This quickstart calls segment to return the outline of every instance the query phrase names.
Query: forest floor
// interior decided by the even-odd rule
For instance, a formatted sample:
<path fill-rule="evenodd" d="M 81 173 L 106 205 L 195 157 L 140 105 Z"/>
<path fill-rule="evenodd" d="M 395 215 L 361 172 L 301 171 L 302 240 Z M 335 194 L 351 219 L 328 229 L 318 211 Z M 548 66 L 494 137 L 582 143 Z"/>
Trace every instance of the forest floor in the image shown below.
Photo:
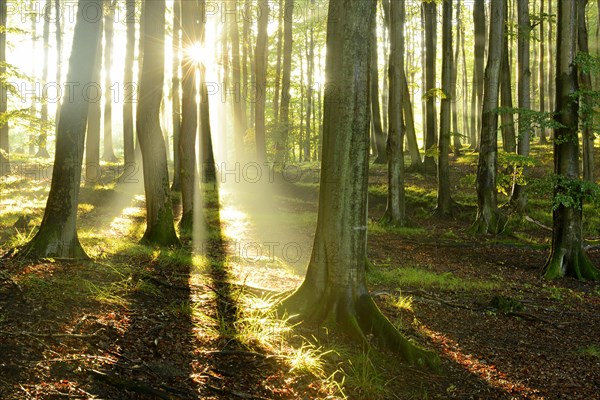
<path fill-rule="evenodd" d="M 549 251 L 551 218 L 548 180 L 544 173 L 551 167 L 549 147 L 533 147 L 541 160 L 531 173 L 529 219 L 511 217 L 502 235 L 475 237 L 467 233 L 475 212 L 474 176 L 477 156 L 469 153 L 451 160 L 454 198 L 464 206 L 461 215 L 448 221 L 433 216 L 436 178 L 411 172 L 407 182 L 409 228 L 390 228 L 377 223 L 385 208 L 386 167 L 371 167 L 369 195 L 369 288 L 380 308 L 405 336 L 441 355 L 443 372 L 433 373 L 408 366 L 375 344 L 370 350 L 359 349 L 329 327 L 294 327 L 275 317 L 270 305 L 301 283 L 310 254 L 316 221 L 318 182 L 315 165 L 308 164 L 282 175 L 265 184 L 223 184 L 219 193 L 211 186 L 204 187 L 200 229 L 180 249 L 158 250 L 136 244 L 144 230 L 143 187 L 134 179 L 116 184 L 110 179 L 82 189 L 79 230 L 81 242 L 93 261 L 83 262 L 48 259 L 33 263 L 8 259 L 0 260 L 0 399 L 96 398 L 101 399 L 447 399 L 600 399 L 600 284 L 566 279 L 548 282 L 539 277 Z M 42 216 L 49 185 L 48 174 L 27 175 L 22 169 L 0 182 L 0 245 L 2 253 L 30 239 Z M 584 209 L 584 234 L 591 259 L 600 267 L 600 211 L 591 204 Z M 33 217 L 28 225 L 15 222 L 25 213 Z"/>

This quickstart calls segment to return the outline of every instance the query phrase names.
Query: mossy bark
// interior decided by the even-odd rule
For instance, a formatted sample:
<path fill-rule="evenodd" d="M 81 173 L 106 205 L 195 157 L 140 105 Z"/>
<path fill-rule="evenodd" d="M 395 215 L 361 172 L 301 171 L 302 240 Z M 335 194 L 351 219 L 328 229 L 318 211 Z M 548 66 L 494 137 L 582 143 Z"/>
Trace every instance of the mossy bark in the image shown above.
<path fill-rule="evenodd" d="M 350 0 L 345 2 L 330 2 L 330 7 L 327 36 L 326 78 L 337 90 L 325 92 L 322 176 L 320 189 L 317 227 L 312 254 L 304 282 L 296 292 L 282 302 L 280 310 L 295 320 L 318 324 L 326 321 L 336 324 L 339 329 L 362 344 L 368 344 L 367 334 L 373 333 L 385 345 L 397 351 L 408 362 L 437 368 L 439 361 L 436 355 L 420 349 L 405 339 L 383 315 L 370 298 L 366 285 L 367 200 L 370 113 L 369 88 L 370 42 L 359 39 L 368 37 L 371 27 L 363 21 L 373 22 L 372 16 L 376 8 L 376 0 Z M 402 2 L 390 2 L 394 12 Z"/>
<path fill-rule="evenodd" d="M 556 81 L 556 110 L 555 119 L 560 127 L 555 130 L 554 153 L 554 163 L 556 175 L 564 179 L 575 180 L 579 179 L 580 173 L 579 154 L 578 117 L 579 105 L 577 101 L 573 99 L 573 94 L 578 90 L 577 69 L 574 62 L 577 46 L 577 23 L 578 1 L 558 2 L 558 27 Z M 600 271 L 593 266 L 582 247 L 582 199 L 573 199 L 575 204 L 561 204 L 553 211 L 553 229 L 552 250 L 544 269 L 544 277 L 548 279 L 570 276 L 580 279 L 600 280 Z M 555 196 L 562 194 L 564 189 L 559 183 L 555 189 Z"/>
<path fill-rule="evenodd" d="M 17 255 L 32 258 L 53 257 L 83 259 L 88 258 L 79 242 L 76 229 L 77 209 L 82 170 L 83 155 L 88 108 L 88 103 L 84 93 L 76 88 L 66 91 L 65 100 L 61 108 L 61 114 L 57 131 L 56 150 L 50 191 L 41 225 L 37 233 L 31 241 L 23 247 Z M 87 0 L 79 3 L 73 43 L 67 78 L 67 82 L 77 82 L 83 85 L 92 81 L 94 64 L 101 61 L 96 59 L 96 51 L 101 35 L 101 22 L 85 19 L 85 11 L 90 6 L 100 10 L 102 6 L 102 1 Z"/>

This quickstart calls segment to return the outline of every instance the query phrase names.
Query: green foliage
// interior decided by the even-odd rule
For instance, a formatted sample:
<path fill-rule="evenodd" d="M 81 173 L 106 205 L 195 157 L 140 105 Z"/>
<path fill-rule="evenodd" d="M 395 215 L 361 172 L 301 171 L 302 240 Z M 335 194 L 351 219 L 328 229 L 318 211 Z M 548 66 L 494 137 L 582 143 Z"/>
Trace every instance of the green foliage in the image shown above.
<path fill-rule="evenodd" d="M 524 168 L 537 165 L 537 161 L 532 157 L 528 157 L 512 153 L 500 151 L 498 155 L 498 164 L 502 169 L 498 171 L 497 180 L 497 187 L 499 192 L 508 196 L 508 195 L 514 184 L 522 186 L 527 185 L 527 178 L 524 173 Z"/>
<path fill-rule="evenodd" d="M 519 126 L 519 136 L 522 136 L 523 132 L 533 133 L 537 129 L 556 129 L 564 127 L 554 119 L 554 112 L 542 112 L 534 110 L 520 108 L 500 107 L 494 110 L 500 115 L 505 114 L 514 114 L 516 118 L 515 119 Z"/>
<path fill-rule="evenodd" d="M 490 302 L 490 306 L 504 313 L 516 312 L 517 311 L 522 311 L 524 308 L 523 304 L 519 301 L 513 298 L 499 295 L 495 295 Z"/>
<path fill-rule="evenodd" d="M 553 175 L 553 183 L 554 195 L 551 209 L 556 210 L 561 206 L 568 208 L 573 208 L 577 210 L 581 210 L 584 201 L 591 202 L 598 204 L 600 200 L 600 187 L 594 183 L 578 179 L 569 178 L 561 175 Z"/>
<path fill-rule="evenodd" d="M 591 345 L 583 347 L 578 350 L 578 354 L 579 353 L 587 357 L 599 359 L 600 357 L 600 346 L 599 346 L 595 344 L 591 344 Z"/>
<path fill-rule="evenodd" d="M 436 99 L 448 99 L 450 98 L 449 94 L 445 93 L 442 88 L 433 88 L 429 90 L 423 95 L 423 99 L 427 99 L 431 98 Z"/>

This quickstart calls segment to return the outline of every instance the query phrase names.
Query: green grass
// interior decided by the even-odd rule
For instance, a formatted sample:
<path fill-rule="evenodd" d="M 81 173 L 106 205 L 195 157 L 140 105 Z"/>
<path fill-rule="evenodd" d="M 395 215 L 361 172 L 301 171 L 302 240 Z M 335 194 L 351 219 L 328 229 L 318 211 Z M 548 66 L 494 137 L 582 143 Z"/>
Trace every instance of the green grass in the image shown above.
<path fill-rule="evenodd" d="M 368 273 L 368 279 L 371 284 L 389 286 L 393 286 L 402 288 L 411 287 L 426 289 L 435 289 L 449 291 L 488 291 L 496 289 L 501 285 L 498 282 L 476 279 L 456 277 L 452 272 L 439 273 L 420 267 L 399 267 L 391 269 L 374 269 Z"/>
<path fill-rule="evenodd" d="M 600 359 L 600 346 L 596 344 L 592 344 L 581 348 L 577 351 L 578 353 L 590 358 Z"/>

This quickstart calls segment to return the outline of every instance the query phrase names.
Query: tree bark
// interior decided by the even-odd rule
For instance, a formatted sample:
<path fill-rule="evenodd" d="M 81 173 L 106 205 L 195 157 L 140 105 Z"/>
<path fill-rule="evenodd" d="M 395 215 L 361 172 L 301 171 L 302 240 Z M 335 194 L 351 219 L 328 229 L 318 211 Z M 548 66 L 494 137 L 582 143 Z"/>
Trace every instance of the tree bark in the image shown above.
<path fill-rule="evenodd" d="M 497 205 L 497 190 L 496 185 L 497 163 L 497 140 L 498 118 L 497 113 L 501 62 L 503 54 L 503 39 L 505 18 L 506 0 L 496 0 L 491 3 L 491 19 L 489 39 L 489 49 L 484 84 L 484 99 L 482 113 L 482 125 L 480 139 L 480 148 L 476 182 L 477 186 L 478 209 L 476 220 L 471 229 L 473 233 L 498 233 L 503 229 Z"/>
<path fill-rule="evenodd" d="M 505 108 L 513 109 L 512 90 L 511 67 L 509 48 L 509 30 L 506 24 L 504 28 L 503 49 L 501 72 L 501 106 Z M 501 129 L 503 142 L 503 149 L 505 152 L 512 153 L 516 151 L 516 136 L 513 113 L 509 112 L 504 112 L 501 116 L 501 121 L 502 125 Z M 505 15 L 508 15 L 508 2 L 506 5 Z"/>
<path fill-rule="evenodd" d="M 196 76 L 197 66 L 193 54 L 189 51 L 199 40 L 199 26 L 197 21 L 200 12 L 197 0 L 183 0 L 181 4 L 181 11 L 182 45 L 184 49 L 182 64 L 182 99 L 181 128 L 179 144 L 180 171 L 179 169 L 182 200 L 182 216 L 179 224 L 180 232 L 191 232 L 194 216 L 194 195 L 196 183 L 196 140 L 198 129 L 198 104 L 196 100 L 197 94 L 197 85 Z"/>
<path fill-rule="evenodd" d="M 96 63 L 93 65 L 92 82 L 97 92 L 88 92 L 87 136 L 85 140 L 85 157 L 86 161 L 85 168 L 85 186 L 93 186 L 100 182 L 102 177 L 102 172 L 100 164 L 100 143 L 101 121 L 101 93 L 99 83 L 101 79 L 102 56 L 103 52 L 102 40 L 100 39 L 97 46 L 95 56 Z M 99 23 L 101 26 L 101 31 L 100 35 L 102 36 L 103 17 Z"/>
<path fill-rule="evenodd" d="M 56 62 L 56 83 L 61 85 L 62 81 L 62 70 L 63 48 L 62 34 L 61 11 L 61 4 L 60 0 L 55 0 L 54 4 L 55 12 L 55 30 L 56 52 L 57 61 Z M 56 102 L 55 125 L 55 136 L 58 132 L 58 126 L 60 118 L 61 99 L 59 97 Z"/>
<path fill-rule="evenodd" d="M 273 105 L 274 121 L 274 125 L 277 129 L 279 125 L 279 107 L 280 95 L 281 73 L 282 54 L 283 42 L 283 29 L 284 7 L 284 0 L 279 0 L 278 5 L 278 18 L 277 37 L 276 62 L 275 75 L 274 90 Z"/>
<path fill-rule="evenodd" d="M 292 29 L 294 0 L 285 0 L 284 9 L 284 27 L 283 25 L 284 34 L 282 76 L 282 82 L 280 106 L 278 135 L 276 137 L 276 161 L 281 163 L 286 160 L 289 133 L 290 129 L 289 125 L 291 72 L 293 41 Z"/>
<path fill-rule="evenodd" d="M 531 82 L 530 55 L 530 38 L 532 29 L 529 12 L 529 0 L 521 0 L 518 4 L 518 101 L 518 106 L 520 110 L 531 110 L 531 90 L 530 86 Z M 521 116 L 518 123 L 518 141 L 517 154 L 528 158 L 530 150 L 530 121 L 523 116 Z M 513 186 L 509 205 L 519 213 L 525 212 L 527 204 L 526 187 L 515 182 Z M 520 174 L 526 175 L 526 170 L 524 166 Z"/>
<path fill-rule="evenodd" d="M 426 153 L 423 164 L 424 172 L 433 173 L 438 169 L 433 155 L 427 155 L 427 152 L 433 149 L 436 145 L 436 121 L 435 108 L 436 96 L 433 92 L 436 86 L 435 72 L 436 62 L 436 43 L 435 26 L 437 22 L 437 4 L 433 1 L 423 3 L 425 22 L 425 55 L 426 95 L 426 121 L 425 148 Z"/>
<path fill-rule="evenodd" d="M 387 162 L 386 145 L 386 140 L 382 125 L 381 114 L 379 99 L 379 87 L 378 54 L 376 30 L 376 25 L 374 22 L 371 37 L 372 44 L 371 49 L 371 68 L 370 85 L 371 109 L 373 132 L 377 154 L 376 158 L 374 161 L 375 164 L 383 164 Z"/>
<path fill-rule="evenodd" d="M 583 179 L 590 182 L 594 182 L 594 133 L 592 128 L 594 115 L 592 98 L 588 95 L 583 95 L 581 101 L 585 111 L 581 113 L 583 118 L 582 125 L 583 157 Z M 578 47 L 580 52 L 589 54 L 588 35 L 588 31 L 586 21 L 586 14 L 585 12 L 588 0 L 579 0 L 578 11 Z M 592 92 L 592 82 L 590 72 L 581 70 L 579 76 L 582 90 L 588 92 Z"/>
<path fill-rule="evenodd" d="M 484 85 L 484 66 L 486 29 L 485 8 L 485 0 L 475 0 L 473 12 L 474 24 L 474 54 L 475 58 L 474 65 L 474 88 L 477 100 L 475 109 L 472 109 L 472 116 L 471 121 L 473 130 L 479 133 L 476 136 L 476 143 L 471 143 L 471 148 L 478 149 L 480 144 L 481 137 L 483 116 L 480 114 L 483 107 Z"/>
<path fill-rule="evenodd" d="M 133 104 L 134 90 L 133 73 L 135 45 L 135 0 L 126 0 L 126 33 L 127 37 L 126 44 L 126 50 L 124 66 L 124 87 L 123 116 L 123 132 L 124 154 L 124 163 L 127 168 L 135 165 L 134 136 Z"/>
<path fill-rule="evenodd" d="M 539 79 L 538 77 L 539 85 L 539 109 L 541 113 L 546 112 L 546 84 L 545 61 L 545 47 L 546 43 L 545 34 L 546 34 L 545 29 L 544 19 L 541 19 L 539 24 L 540 28 L 539 49 Z M 540 133 L 539 144 L 547 144 L 547 136 L 545 127 L 540 127 Z M 540 13 L 542 16 L 545 12 L 544 0 L 540 0 Z M 548 22 L 548 27 L 553 23 Z"/>
<path fill-rule="evenodd" d="M 232 62 L 232 83 L 236 89 L 235 90 L 236 95 L 233 102 L 233 133 L 236 158 L 239 160 L 243 160 L 245 156 L 243 140 L 246 128 L 246 120 L 244 111 L 246 107 L 243 91 L 245 87 L 242 81 L 242 72 L 240 56 L 240 42 L 238 28 L 238 22 L 236 18 L 232 18 L 229 22 L 229 34 L 231 42 Z M 236 7 L 237 12 L 237 2 L 235 2 Z"/>
<path fill-rule="evenodd" d="M 88 106 L 84 91 L 75 89 L 65 91 L 65 101 L 61 109 L 51 186 L 43 218 L 39 230 L 30 242 L 17 252 L 17 257 L 34 258 L 55 257 L 81 259 L 88 258 L 79 241 L 76 228 L 76 223 L 86 125 Z M 90 9 L 97 9 L 101 16 L 102 2 L 98 0 L 79 0 L 76 23 L 67 78 L 67 82 L 78 82 L 82 86 L 93 81 L 93 65 L 102 62 L 95 58 L 101 35 L 101 18 L 94 19 L 87 16 Z"/>
<path fill-rule="evenodd" d="M 560 128 L 555 129 L 554 154 L 554 167 L 558 180 L 553 195 L 570 196 L 575 203 L 566 205 L 562 201 L 553 211 L 553 228 L 552 249 L 544 269 L 544 278 L 551 279 L 567 276 L 583 279 L 595 280 L 600 279 L 600 271 L 594 267 L 582 246 L 582 196 L 568 187 L 580 181 L 578 125 L 578 102 L 571 97 L 578 90 L 577 71 L 574 60 L 577 50 L 577 21 L 579 1 L 558 1 L 556 56 L 556 106 L 555 121 L 560 124 Z"/>
<path fill-rule="evenodd" d="M 104 97 L 104 101 L 103 130 L 104 134 L 103 153 L 102 159 L 109 162 L 116 162 L 117 158 L 114 153 L 113 139 L 112 134 L 112 79 L 111 75 L 113 44 L 114 21 L 116 1 L 107 3 L 109 10 L 105 17 L 104 30 L 104 43 L 105 41 L 104 56 L 105 82 L 103 91 Z"/>
<path fill-rule="evenodd" d="M 47 85 L 49 77 L 48 73 L 49 61 L 49 47 L 50 25 L 52 5 L 51 0 L 46 0 L 44 8 L 43 44 L 44 50 L 44 58 L 42 70 L 42 84 Z M 47 148 L 47 137 L 49 122 L 47 99 L 42 98 L 40 120 L 41 118 L 40 132 L 38 140 L 38 150 L 35 157 L 48 158 L 49 154 Z"/>
<path fill-rule="evenodd" d="M 173 141 L 173 159 L 174 169 L 173 180 L 171 186 L 171 191 L 176 192 L 181 191 L 181 186 L 180 175 L 181 167 L 179 150 L 180 142 L 182 119 L 181 112 L 181 82 L 179 76 L 181 69 L 181 59 L 179 54 L 181 47 L 181 0 L 174 0 L 173 5 L 172 40 L 172 50 L 173 54 L 172 67 L 173 71 L 172 78 L 172 107 Z"/>
<path fill-rule="evenodd" d="M 266 135 L 265 114 L 267 79 L 267 59 L 268 35 L 267 31 L 269 16 L 269 3 L 261 0 L 258 5 L 260 11 L 257 22 L 257 35 L 254 65 L 257 91 L 255 106 L 255 126 L 256 156 L 259 163 L 265 162 L 267 157 L 266 150 Z"/>
<path fill-rule="evenodd" d="M 452 217 L 454 204 L 451 196 L 450 185 L 449 158 L 451 131 L 450 127 L 451 121 L 451 102 L 454 101 L 451 96 L 452 87 L 452 72 L 455 67 L 452 62 L 453 58 L 452 52 L 453 48 L 452 37 L 452 5 L 451 0 L 444 0 L 443 5 L 442 38 L 442 89 L 443 93 L 441 101 L 440 122 L 440 127 L 438 145 L 438 163 L 437 167 L 438 181 L 437 206 L 435 212 L 436 215 L 444 217 Z"/>
<path fill-rule="evenodd" d="M 436 356 L 416 347 L 404 338 L 379 310 L 368 293 L 365 276 L 367 226 L 367 195 L 369 139 L 369 63 L 370 56 L 369 41 L 348 39 L 368 37 L 371 23 L 376 4 L 374 0 L 351 0 L 344 2 L 331 2 L 328 22 L 326 74 L 327 81 L 335 84 L 336 92 L 325 92 L 323 162 L 323 179 L 320 186 L 317 230 L 311 258 L 305 280 L 298 290 L 283 302 L 282 309 L 297 319 L 310 323 L 320 324 L 324 321 L 337 323 L 339 327 L 362 344 L 368 345 L 366 335 L 372 333 L 386 345 L 399 352 L 402 357 L 410 363 L 435 367 L 440 363 Z M 392 1 L 392 7 L 402 2 Z"/>
<path fill-rule="evenodd" d="M 404 140 L 403 114 L 404 94 L 403 88 L 404 74 L 405 40 L 404 35 L 405 13 L 405 0 L 396 2 L 392 1 L 390 5 L 390 40 L 390 52 L 388 64 L 389 91 L 388 119 L 389 123 L 387 143 L 388 161 L 388 185 L 387 206 L 382 221 L 389 224 L 403 227 L 406 223 L 406 206 L 404 180 L 405 171 L 403 150 Z M 376 46 L 376 41 L 373 36 L 371 46 Z"/>
<path fill-rule="evenodd" d="M 456 44 L 453 59 L 453 66 L 451 73 L 451 87 L 450 92 L 452 115 L 452 130 L 451 135 L 453 152 L 455 156 L 459 156 L 461 151 L 461 142 L 458 123 L 458 108 L 459 104 L 457 94 L 458 69 L 459 63 L 460 48 L 462 39 L 461 36 L 461 25 L 460 21 L 461 17 L 461 5 L 459 2 L 456 6 Z"/>
<path fill-rule="evenodd" d="M 166 155 L 166 149 L 160 125 L 159 115 L 163 92 L 164 66 L 165 0 L 154 0 L 143 3 L 142 9 L 143 31 L 142 71 L 140 78 L 140 87 L 136 123 L 137 133 L 143 161 L 144 184 L 146 196 L 146 230 L 142 239 L 142 243 L 163 246 L 180 245 L 174 227 Z"/>

